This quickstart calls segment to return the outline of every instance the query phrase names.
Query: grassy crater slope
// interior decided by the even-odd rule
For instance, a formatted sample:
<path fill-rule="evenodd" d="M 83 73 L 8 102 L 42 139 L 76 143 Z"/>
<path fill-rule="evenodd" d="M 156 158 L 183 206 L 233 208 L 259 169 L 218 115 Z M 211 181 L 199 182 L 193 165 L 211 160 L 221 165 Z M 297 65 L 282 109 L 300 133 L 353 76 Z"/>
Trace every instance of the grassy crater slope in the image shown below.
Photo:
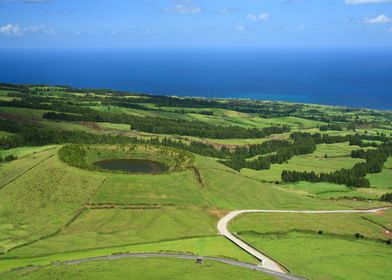
<path fill-rule="evenodd" d="M 161 147 L 149 145 L 79 145 L 75 144 L 62 147 L 59 151 L 59 156 L 62 161 L 72 166 L 92 171 L 99 170 L 99 169 L 94 163 L 101 160 L 114 159 L 139 159 L 155 161 L 165 166 L 167 172 L 177 171 L 181 171 L 191 166 L 194 157 L 191 154 L 184 151 L 166 147 Z"/>
<path fill-rule="evenodd" d="M 9 163 L 16 168 L 4 166 L 6 182 L 0 190 L 0 252 L 5 252 L 13 247 L 18 246 L 55 233 L 73 217 L 75 213 L 84 202 L 89 200 L 102 183 L 105 177 L 98 174 L 93 174 L 90 176 L 85 176 L 84 171 L 75 169 L 67 166 L 60 162 L 55 155 L 56 150 L 51 150 L 30 156 L 31 162 L 26 158 Z"/>

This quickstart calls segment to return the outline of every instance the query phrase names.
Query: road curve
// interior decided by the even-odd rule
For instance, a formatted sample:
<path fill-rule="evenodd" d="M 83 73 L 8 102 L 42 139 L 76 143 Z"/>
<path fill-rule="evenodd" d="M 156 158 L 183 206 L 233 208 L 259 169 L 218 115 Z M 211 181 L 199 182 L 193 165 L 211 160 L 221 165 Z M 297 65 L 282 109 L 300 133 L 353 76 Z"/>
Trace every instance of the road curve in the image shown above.
<path fill-rule="evenodd" d="M 228 223 L 233 219 L 239 215 L 247 213 L 292 213 L 315 214 L 322 214 L 345 213 L 376 213 L 388 209 L 388 207 L 383 208 L 374 209 L 366 210 L 308 210 L 310 211 L 302 210 L 239 210 L 231 212 L 224 217 L 219 221 L 217 226 L 219 234 L 224 236 L 242 249 L 248 253 L 253 256 L 261 262 L 259 267 L 266 269 L 270 271 L 275 271 L 279 273 L 283 274 L 287 273 L 286 269 L 284 268 L 278 263 L 272 259 L 255 248 L 251 246 L 233 234 L 228 231 L 227 227 Z"/>
<path fill-rule="evenodd" d="M 173 258 L 189 260 L 208 260 L 222 263 L 235 266 L 253 270 L 263 273 L 268 274 L 282 280 L 306 280 L 303 278 L 270 270 L 253 264 L 242 262 L 235 260 L 216 257 L 205 257 L 186 254 L 156 253 L 122 253 L 113 255 L 96 257 L 86 258 L 53 263 L 55 265 L 75 265 L 88 262 L 94 261 L 109 260 L 113 260 L 131 258 Z M 16 270 L 29 270 L 41 267 L 39 266 L 29 266 L 15 269 Z M 6 272 L 0 273 L 0 275 L 8 273 Z"/>

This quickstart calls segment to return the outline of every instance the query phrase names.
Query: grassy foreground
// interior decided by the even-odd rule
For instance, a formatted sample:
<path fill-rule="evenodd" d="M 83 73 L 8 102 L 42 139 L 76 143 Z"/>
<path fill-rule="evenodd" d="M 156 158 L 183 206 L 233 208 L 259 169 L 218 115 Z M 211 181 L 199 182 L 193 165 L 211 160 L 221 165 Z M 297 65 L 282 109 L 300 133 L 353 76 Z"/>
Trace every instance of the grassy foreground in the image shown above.
<path fill-rule="evenodd" d="M 56 279 L 60 280 L 73 279 L 87 280 L 100 279 L 104 280 L 125 279 L 136 279 L 141 280 L 164 279 L 168 280 L 179 279 L 191 280 L 210 279 L 222 280 L 225 279 L 264 280 L 275 279 L 254 271 L 236 267 L 211 261 L 206 261 L 202 264 L 197 264 L 193 261 L 173 259 L 163 259 L 155 258 L 153 259 L 127 259 L 107 261 L 99 261 L 74 265 L 65 265 L 45 267 L 33 270 L 12 272 L 2 275 L 2 279 L 7 280 L 15 279 L 48 280 Z"/>
<path fill-rule="evenodd" d="M 312 234 L 294 233 L 289 234 L 264 236 L 245 235 L 240 236 L 251 244 L 277 259 L 288 267 L 292 273 L 313 279 L 327 280 L 332 279 L 372 280 L 383 279 L 389 279 L 392 272 L 391 262 L 392 256 L 392 251 L 390 246 L 384 245 L 373 241 L 361 240 L 349 240 L 332 238 L 328 236 L 321 236 Z"/>
<path fill-rule="evenodd" d="M 314 279 L 388 279 L 392 272 L 392 268 L 389 264 L 392 259 L 392 248 L 385 241 L 391 238 L 391 220 L 392 210 L 388 210 L 378 214 L 324 214 L 320 215 L 310 214 L 253 214 L 243 215 L 233 221 L 230 227 L 232 231 L 237 233 L 240 237 L 282 263 L 293 273 Z"/>

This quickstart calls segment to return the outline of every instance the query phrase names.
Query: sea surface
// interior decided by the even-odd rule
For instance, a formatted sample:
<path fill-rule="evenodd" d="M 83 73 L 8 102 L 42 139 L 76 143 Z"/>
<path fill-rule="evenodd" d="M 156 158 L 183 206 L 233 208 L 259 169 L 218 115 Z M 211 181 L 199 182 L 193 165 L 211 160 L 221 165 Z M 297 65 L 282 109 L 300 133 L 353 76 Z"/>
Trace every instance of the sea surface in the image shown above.
<path fill-rule="evenodd" d="M 69 85 L 75 87 L 100 88 L 108 88 L 133 92 L 166 95 L 236 98 L 248 98 L 266 100 L 274 100 L 384 109 L 392 109 L 392 50 L 382 49 L 347 49 L 340 49 L 168 49 L 149 49 L 63 50 L 0 50 L 0 82 L 60 85 Z"/>

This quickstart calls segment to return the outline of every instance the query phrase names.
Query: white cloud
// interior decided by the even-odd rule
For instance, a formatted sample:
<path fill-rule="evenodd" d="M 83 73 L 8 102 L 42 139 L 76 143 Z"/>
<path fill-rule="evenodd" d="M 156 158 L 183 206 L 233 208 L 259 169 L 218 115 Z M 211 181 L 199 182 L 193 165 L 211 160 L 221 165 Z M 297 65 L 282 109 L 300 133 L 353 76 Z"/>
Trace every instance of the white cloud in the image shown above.
<path fill-rule="evenodd" d="M 297 25 L 296 28 L 297 31 L 303 31 L 306 27 L 306 25 L 304 24 L 300 24 L 302 25 Z"/>
<path fill-rule="evenodd" d="M 196 14 L 201 12 L 202 10 L 202 8 L 198 6 L 190 5 L 185 3 L 182 3 L 178 4 L 173 7 L 169 7 L 164 9 L 164 12 L 182 14 Z"/>
<path fill-rule="evenodd" d="M 36 32 L 40 32 L 45 29 L 45 26 L 41 25 L 37 25 L 39 26 L 31 26 L 24 29 L 26 31 L 30 31 L 36 33 Z"/>
<path fill-rule="evenodd" d="M 384 24 L 390 22 L 391 20 L 390 18 L 383 14 L 373 18 L 364 18 L 364 22 L 370 24 Z"/>
<path fill-rule="evenodd" d="M 244 25 L 237 25 L 235 28 L 235 30 L 241 32 L 246 30 L 244 29 L 246 29 Z"/>
<path fill-rule="evenodd" d="M 48 28 L 47 26 L 43 25 L 38 25 L 34 26 L 30 26 L 23 29 L 23 31 L 35 33 L 39 33 L 49 35 L 53 35 L 55 34 L 55 30 L 52 28 Z"/>
<path fill-rule="evenodd" d="M 8 25 L 0 26 L 0 34 L 4 34 L 10 36 L 16 36 L 21 35 L 23 31 L 22 30 L 19 25 L 15 24 L 6 24 Z"/>
<path fill-rule="evenodd" d="M 351 5 L 365 4 L 378 3 L 383 3 L 392 2 L 392 0 L 345 0 L 345 3 Z"/>
<path fill-rule="evenodd" d="M 247 19 L 255 21 L 267 21 L 269 18 L 270 17 L 268 13 L 262 13 L 260 14 L 249 14 L 247 15 Z"/>
<path fill-rule="evenodd" d="M 3 34 L 9 36 L 17 36 L 22 35 L 28 33 L 33 34 L 31 33 L 38 34 L 54 35 L 55 34 L 55 30 L 53 28 L 49 28 L 44 25 L 38 25 L 30 26 L 22 28 L 17 24 L 6 24 L 8 25 L 0 26 L 0 34 Z"/>

